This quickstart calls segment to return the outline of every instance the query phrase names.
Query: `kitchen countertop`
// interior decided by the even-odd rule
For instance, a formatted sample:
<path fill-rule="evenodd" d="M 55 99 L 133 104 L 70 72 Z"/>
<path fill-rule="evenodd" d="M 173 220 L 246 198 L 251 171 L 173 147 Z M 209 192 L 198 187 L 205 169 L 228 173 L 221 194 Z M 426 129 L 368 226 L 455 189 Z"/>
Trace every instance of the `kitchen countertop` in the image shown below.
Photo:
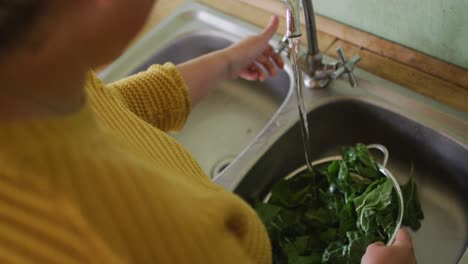
<path fill-rule="evenodd" d="M 322 51 L 329 56 L 336 57 L 335 51 L 338 46 L 342 47 L 347 55 L 359 54 L 362 58 L 358 66 L 385 79 L 392 81 L 461 111 L 468 112 L 468 70 L 433 58 L 418 52 L 384 40 L 325 18 L 317 17 L 319 40 L 319 46 Z M 229 15 L 238 17 L 258 26 L 266 25 L 273 12 L 280 16 L 279 34 L 283 34 L 286 27 L 282 3 L 274 0 L 200 0 L 196 1 L 221 11 Z M 137 39 L 148 30 L 155 26 L 179 7 L 191 0 L 159 0 L 152 12 L 146 25 Z"/>

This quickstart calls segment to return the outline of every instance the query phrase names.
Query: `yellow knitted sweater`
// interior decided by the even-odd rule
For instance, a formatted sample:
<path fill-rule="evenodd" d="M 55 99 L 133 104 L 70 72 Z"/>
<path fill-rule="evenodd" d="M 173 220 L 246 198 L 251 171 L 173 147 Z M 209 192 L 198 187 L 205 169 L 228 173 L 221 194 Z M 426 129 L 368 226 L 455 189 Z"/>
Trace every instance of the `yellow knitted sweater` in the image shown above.
<path fill-rule="evenodd" d="M 61 118 L 0 123 L 0 263 L 267 263 L 271 262 L 270 246 L 263 226 L 253 210 L 238 197 L 213 184 L 186 150 L 163 131 L 181 129 L 190 111 L 190 101 L 187 88 L 175 66 L 170 63 L 152 67 L 147 71 L 105 87 L 91 72 L 86 82 L 87 104 L 77 113 Z"/>

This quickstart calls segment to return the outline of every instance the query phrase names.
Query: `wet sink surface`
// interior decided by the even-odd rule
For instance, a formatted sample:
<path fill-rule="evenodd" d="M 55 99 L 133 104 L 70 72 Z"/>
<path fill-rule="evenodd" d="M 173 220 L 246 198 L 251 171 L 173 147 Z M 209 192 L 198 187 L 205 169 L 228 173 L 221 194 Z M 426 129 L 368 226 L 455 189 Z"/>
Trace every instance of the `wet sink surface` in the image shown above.
<path fill-rule="evenodd" d="M 458 143 L 445 136 L 406 118 L 373 105 L 353 100 L 342 100 L 323 105 L 309 112 L 308 118 L 311 129 L 311 147 L 314 160 L 339 153 L 338 149 L 340 145 L 362 142 L 366 144 L 377 143 L 385 145 L 389 149 L 390 158 L 387 166 L 400 183 L 406 182 L 412 172 L 419 187 L 419 194 L 425 217 L 420 230 L 413 235 L 417 255 L 419 263 L 455 263 L 465 250 L 468 242 L 468 204 L 465 197 L 468 192 L 468 150 Z M 296 124 L 277 140 L 250 170 L 235 191 L 249 201 L 254 201 L 264 196 L 275 182 L 305 163 L 299 126 Z M 436 254 L 428 249 L 437 249 Z"/>

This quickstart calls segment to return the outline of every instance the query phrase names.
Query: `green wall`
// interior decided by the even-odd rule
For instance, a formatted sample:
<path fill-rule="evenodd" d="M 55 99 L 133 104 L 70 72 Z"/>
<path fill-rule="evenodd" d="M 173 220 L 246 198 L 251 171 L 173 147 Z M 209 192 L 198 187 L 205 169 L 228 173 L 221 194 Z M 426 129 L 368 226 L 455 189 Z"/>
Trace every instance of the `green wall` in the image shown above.
<path fill-rule="evenodd" d="M 315 12 L 322 15 L 406 46 L 435 57 L 468 69 L 468 0 L 313 0 Z"/>

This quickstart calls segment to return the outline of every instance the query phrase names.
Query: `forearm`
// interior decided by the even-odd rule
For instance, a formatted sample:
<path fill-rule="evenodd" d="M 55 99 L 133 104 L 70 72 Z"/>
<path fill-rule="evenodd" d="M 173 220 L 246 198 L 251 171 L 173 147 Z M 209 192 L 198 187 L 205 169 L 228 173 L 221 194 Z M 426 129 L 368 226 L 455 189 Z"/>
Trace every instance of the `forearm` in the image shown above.
<path fill-rule="evenodd" d="M 276 67 L 283 68 L 283 62 L 280 56 L 274 52 L 273 48 L 268 43 L 276 31 L 278 26 L 278 18 L 274 15 L 265 30 L 261 34 L 248 37 L 241 41 L 226 48 L 197 58 L 177 66 L 190 92 L 192 105 L 194 105 L 210 92 L 212 88 L 222 81 L 239 77 L 249 80 L 265 80 L 267 76 L 263 68 L 271 75 L 276 75 Z"/>
<path fill-rule="evenodd" d="M 225 49 L 216 51 L 197 58 L 178 65 L 176 65 L 189 89 L 192 105 L 195 105 L 215 87 L 218 83 L 228 79 L 231 77 L 229 68 L 230 62 L 228 54 L 228 49 Z"/>

